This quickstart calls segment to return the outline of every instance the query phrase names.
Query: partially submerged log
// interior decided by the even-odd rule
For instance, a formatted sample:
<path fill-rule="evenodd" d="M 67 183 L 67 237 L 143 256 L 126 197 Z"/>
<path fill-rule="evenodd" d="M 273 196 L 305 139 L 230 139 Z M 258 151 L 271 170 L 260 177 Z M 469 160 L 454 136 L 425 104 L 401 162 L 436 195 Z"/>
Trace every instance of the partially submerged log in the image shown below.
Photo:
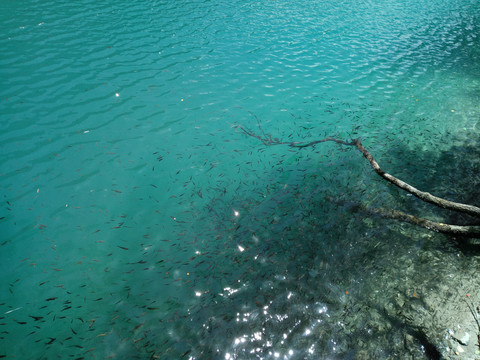
<path fill-rule="evenodd" d="M 263 136 L 258 135 L 247 129 L 238 125 L 234 127 L 247 135 L 257 139 L 267 146 L 276 145 L 285 145 L 296 148 L 303 148 L 312 146 L 329 141 L 348 146 L 355 146 L 369 162 L 371 166 L 377 174 L 387 181 L 422 200 L 442 208 L 456 211 L 480 218 L 480 208 L 476 206 L 472 205 L 455 202 L 441 198 L 420 190 L 388 173 L 382 170 L 377 162 L 374 158 L 366 149 L 359 138 L 353 140 L 349 142 L 330 137 L 306 143 L 302 142 L 285 142 L 265 134 L 259 123 L 258 124 L 259 128 Z M 480 238 L 480 226 L 470 225 L 453 225 L 436 222 L 391 209 L 377 208 L 374 209 L 359 205 L 362 210 L 377 215 L 411 223 L 433 231 L 475 238 Z"/>

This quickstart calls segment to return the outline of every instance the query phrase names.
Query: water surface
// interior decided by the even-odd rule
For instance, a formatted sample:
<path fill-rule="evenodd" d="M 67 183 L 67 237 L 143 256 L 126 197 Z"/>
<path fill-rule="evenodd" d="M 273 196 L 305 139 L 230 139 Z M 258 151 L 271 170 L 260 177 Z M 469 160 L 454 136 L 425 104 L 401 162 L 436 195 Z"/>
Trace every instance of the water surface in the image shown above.
<path fill-rule="evenodd" d="M 385 169 L 420 188 L 453 200 L 478 204 L 479 172 L 480 86 L 478 1 L 331 1 L 265 2 L 206 0 L 183 1 L 99 2 L 87 0 L 73 2 L 3 1 L 0 7 L 0 54 L 1 246 L 2 289 L 0 303 L 1 354 L 8 358 L 112 358 L 209 359 L 430 358 L 429 344 L 446 356 L 454 356 L 450 329 L 466 328 L 474 337 L 475 325 L 464 300 L 467 293 L 478 305 L 478 246 L 415 227 L 364 213 L 356 205 L 393 208 L 440 221 L 471 221 L 428 206 L 383 182 L 355 149 L 327 143 L 300 150 L 282 146 L 267 146 L 238 130 L 237 125 L 285 141 L 313 141 L 330 135 L 346 140 L 359 137 Z"/>

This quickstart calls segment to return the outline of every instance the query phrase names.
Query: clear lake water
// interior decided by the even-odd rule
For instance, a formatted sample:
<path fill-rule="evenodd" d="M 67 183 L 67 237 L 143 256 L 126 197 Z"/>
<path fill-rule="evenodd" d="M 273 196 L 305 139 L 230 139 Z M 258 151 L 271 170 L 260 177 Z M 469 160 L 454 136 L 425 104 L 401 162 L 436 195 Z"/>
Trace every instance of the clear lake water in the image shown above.
<path fill-rule="evenodd" d="M 452 200 L 480 206 L 480 4 L 477 0 L 288 1 L 158 0 L 134 1 L 5 1 L 0 2 L 0 154 L 0 271 L 0 357 L 10 359 L 430 359 L 475 359 L 478 329 L 470 309 L 480 305 L 480 243 L 473 239 L 460 239 L 360 211 L 358 205 L 394 209 L 446 223 L 471 224 L 476 220 L 427 205 L 380 179 L 356 148 L 328 142 L 301 149 L 282 145 L 268 146 L 239 130 L 238 125 L 262 137 L 306 143 L 329 136 L 348 141 L 359 137 L 383 169 L 419 188 Z M 457 342 L 467 332 L 470 341 Z"/>

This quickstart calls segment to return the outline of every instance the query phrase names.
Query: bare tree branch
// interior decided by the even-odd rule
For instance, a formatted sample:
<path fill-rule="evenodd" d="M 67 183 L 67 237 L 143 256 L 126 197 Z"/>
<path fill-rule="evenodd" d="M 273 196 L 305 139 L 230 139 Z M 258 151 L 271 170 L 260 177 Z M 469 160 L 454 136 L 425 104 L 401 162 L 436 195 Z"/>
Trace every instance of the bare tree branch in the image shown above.
<path fill-rule="evenodd" d="M 364 146 L 359 138 L 353 140 L 349 142 L 330 137 L 306 143 L 304 142 L 285 142 L 271 136 L 267 136 L 261 127 L 260 123 L 255 115 L 259 129 L 264 136 L 260 136 L 249 130 L 239 125 L 234 126 L 239 130 L 249 136 L 256 138 L 267 146 L 276 145 L 285 145 L 297 148 L 303 148 L 329 141 L 335 142 L 342 145 L 355 146 L 369 162 L 371 166 L 377 174 L 394 185 L 424 201 L 446 209 L 453 210 L 475 216 L 480 218 L 480 208 L 472 205 L 454 202 L 433 195 L 428 192 L 424 192 L 382 170 L 377 162 Z M 383 217 L 387 217 L 414 224 L 434 231 L 451 234 L 480 238 L 480 226 L 465 226 L 445 224 L 418 217 L 398 211 L 383 208 L 373 209 L 360 205 L 363 210 Z"/>
<path fill-rule="evenodd" d="M 391 209 L 379 208 L 363 208 L 368 212 L 384 217 L 398 220 L 404 222 L 406 222 L 423 227 L 427 229 L 442 233 L 480 238 L 480 226 L 467 225 L 463 226 L 441 223 L 418 217 L 399 211 Z"/>
<path fill-rule="evenodd" d="M 364 147 L 359 139 L 357 139 L 352 142 L 362 153 L 369 162 L 377 174 L 388 181 L 422 200 L 443 208 L 457 211 L 480 217 L 480 208 L 472 205 L 465 204 L 454 202 L 441 198 L 435 196 L 427 192 L 423 192 L 403 181 L 383 171 L 373 157 Z"/>

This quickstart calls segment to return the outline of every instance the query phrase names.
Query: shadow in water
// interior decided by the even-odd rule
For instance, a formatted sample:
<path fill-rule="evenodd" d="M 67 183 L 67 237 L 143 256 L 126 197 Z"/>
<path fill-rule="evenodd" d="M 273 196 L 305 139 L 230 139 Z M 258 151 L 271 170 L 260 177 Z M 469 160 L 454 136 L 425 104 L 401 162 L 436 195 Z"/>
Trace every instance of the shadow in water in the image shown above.
<path fill-rule="evenodd" d="M 429 340 L 427 335 L 424 329 L 420 326 L 414 325 L 410 323 L 407 319 L 401 319 L 397 317 L 392 316 L 387 313 L 384 313 L 385 318 L 394 326 L 400 329 L 417 341 L 421 346 L 424 350 L 426 357 L 431 360 L 438 360 L 442 358 L 441 352 L 440 352 L 435 344 Z"/>
<path fill-rule="evenodd" d="M 397 358 L 399 354 L 420 358 L 437 359 L 445 351 L 442 332 L 451 325 L 446 321 L 455 318 L 456 305 L 449 310 L 447 319 L 430 315 L 441 313 L 446 305 L 458 300 L 451 289 L 473 280 L 474 258 L 459 257 L 457 243 L 444 235 L 392 220 L 368 217 L 348 205 L 348 201 L 390 207 L 427 217 L 448 219 L 449 214 L 405 195 L 399 190 L 379 180 L 368 164 L 360 162 L 361 154 L 353 151 L 342 152 L 343 162 L 328 169 L 313 169 L 298 173 L 298 163 L 284 169 L 292 174 L 286 182 L 264 184 L 251 191 L 251 197 L 238 200 L 233 196 L 213 199 L 199 216 L 210 228 L 211 239 L 207 246 L 208 255 L 199 257 L 192 262 L 198 278 L 188 285 L 197 296 L 187 305 L 178 305 L 170 319 L 162 322 L 163 345 L 158 342 L 159 338 L 151 338 L 151 351 L 161 359 L 169 356 L 218 359 L 283 357 L 291 359 L 348 358 L 362 359 L 377 358 Z M 468 202 L 478 196 L 478 175 L 479 157 L 465 159 L 465 154 L 479 154 L 475 145 L 467 143 L 463 147 L 459 144 L 439 153 L 422 152 L 398 146 L 387 153 L 392 157 L 385 170 L 424 190 L 459 201 Z M 231 208 L 236 209 L 241 216 L 231 216 Z M 465 221 L 470 220 L 459 217 L 451 220 Z"/>

